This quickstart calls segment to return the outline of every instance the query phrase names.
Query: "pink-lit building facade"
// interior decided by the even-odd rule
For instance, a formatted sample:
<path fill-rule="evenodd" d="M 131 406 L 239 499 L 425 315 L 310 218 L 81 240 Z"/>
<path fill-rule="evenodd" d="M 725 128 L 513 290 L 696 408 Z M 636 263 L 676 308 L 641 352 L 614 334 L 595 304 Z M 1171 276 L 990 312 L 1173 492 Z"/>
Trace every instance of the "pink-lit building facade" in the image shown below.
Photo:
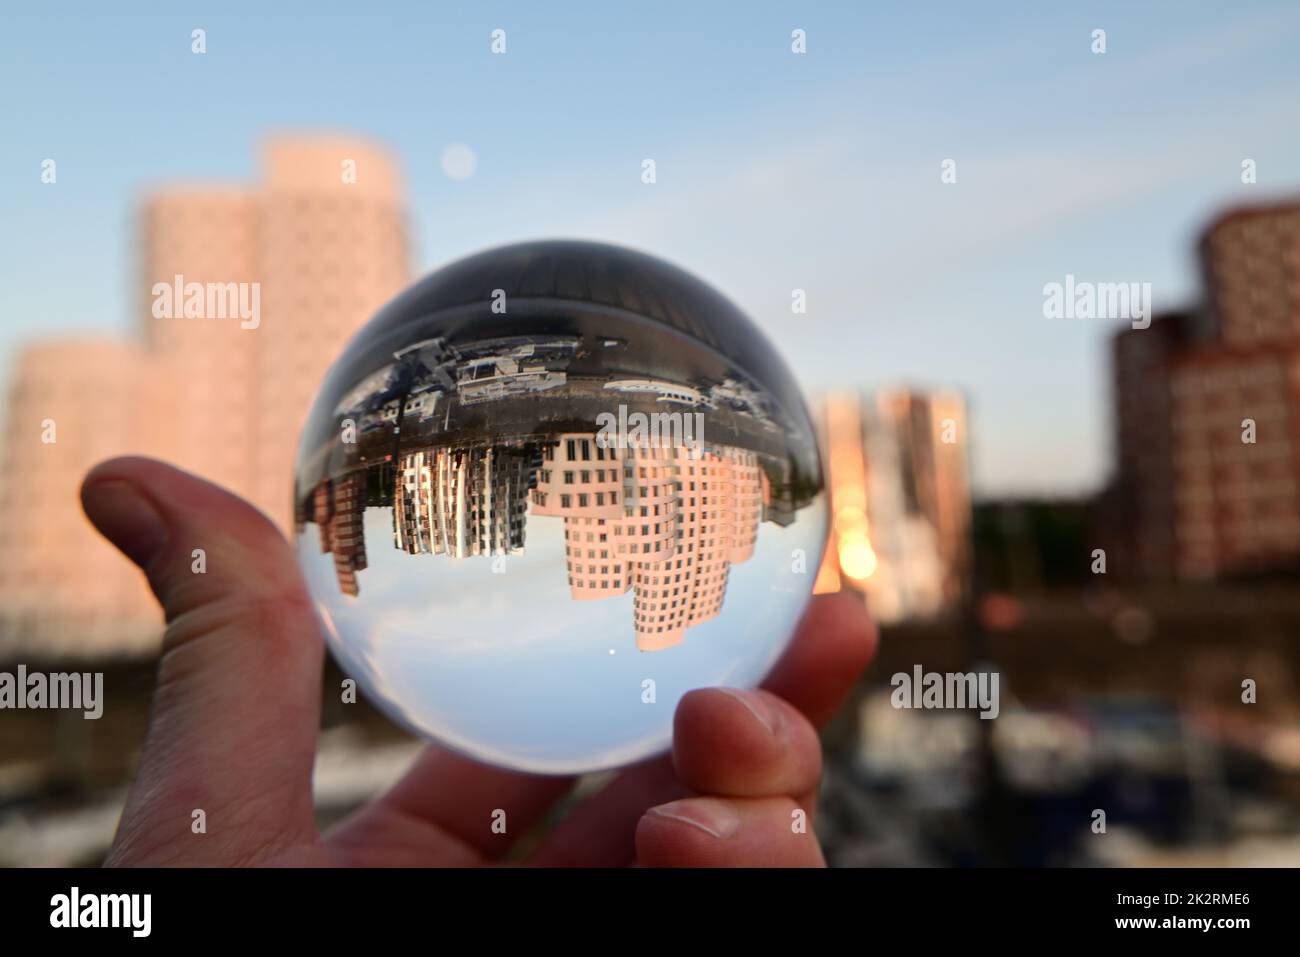
<path fill-rule="evenodd" d="M 533 515 L 563 518 L 567 575 L 573 600 L 597 600 L 631 592 L 638 649 L 651 652 L 679 644 L 688 629 L 717 615 L 723 606 L 730 566 L 750 559 L 764 503 L 762 473 L 754 453 L 721 445 L 698 450 L 673 446 L 602 447 L 594 435 L 567 434 L 548 446 L 533 495 Z"/>
<path fill-rule="evenodd" d="M 100 539 L 82 515 L 75 492 L 82 476 L 95 462 L 124 453 L 159 457 L 226 486 L 256 504 L 287 533 L 292 521 L 292 466 L 300 426 L 324 373 L 354 332 L 410 279 L 400 177 L 389 155 L 367 142 L 336 136 L 274 138 L 262 150 L 261 181 L 251 186 L 212 184 L 168 186 L 148 194 L 140 207 L 135 295 L 136 335 L 119 341 L 70 339 L 36 344 L 21 354 L 11 375 L 0 483 L 0 648 L 83 654 L 147 651 L 157 646 L 161 618 L 139 572 Z M 158 288 L 180 283 L 257 292 L 257 321 L 211 315 L 189 316 L 159 308 Z M 57 441 L 49 441 L 48 421 L 56 425 Z"/>

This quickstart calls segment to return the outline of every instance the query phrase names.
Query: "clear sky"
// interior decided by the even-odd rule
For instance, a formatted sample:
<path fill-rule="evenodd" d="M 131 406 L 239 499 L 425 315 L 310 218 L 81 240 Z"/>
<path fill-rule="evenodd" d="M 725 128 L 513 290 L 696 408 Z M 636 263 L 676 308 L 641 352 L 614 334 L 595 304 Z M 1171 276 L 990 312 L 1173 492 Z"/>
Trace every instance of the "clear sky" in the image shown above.
<path fill-rule="evenodd" d="M 977 490 L 990 494 L 1090 491 L 1105 478 L 1109 462 L 1105 341 L 1119 322 L 1043 319 L 1043 285 L 1073 274 L 1084 281 L 1150 281 L 1157 310 L 1181 305 L 1198 294 L 1190 243 L 1214 210 L 1300 192 L 1300 6 L 1293 3 L 671 3 L 87 3 L 0 13 L 0 361 L 7 365 L 22 340 L 65 332 L 125 333 L 134 319 L 127 291 L 134 262 L 133 209 L 142 190 L 163 180 L 252 179 L 257 139 L 275 131 L 329 129 L 370 135 L 394 148 L 405 168 L 419 271 L 479 248 L 524 237 L 569 236 L 615 240 L 679 262 L 733 296 L 771 334 L 809 390 L 835 385 L 956 385 L 971 397 Z M 472 176 L 449 178 L 440 157 L 451 143 L 467 144 L 477 159 Z M 791 314 L 793 288 L 807 290 L 808 314 Z M 191 30 L 207 30 L 207 54 L 191 54 Z M 507 54 L 491 55 L 490 32 L 506 30 Z M 57 184 L 40 183 L 43 159 L 57 160 Z M 657 184 L 641 183 L 642 159 L 657 161 Z M 940 163 L 956 159 L 957 183 L 941 184 Z M 1241 184 L 1244 158 L 1257 161 L 1258 183 Z M 807 31 L 807 54 L 792 54 L 790 32 Z M 1107 30 L 1105 55 L 1090 52 L 1093 29 Z"/>

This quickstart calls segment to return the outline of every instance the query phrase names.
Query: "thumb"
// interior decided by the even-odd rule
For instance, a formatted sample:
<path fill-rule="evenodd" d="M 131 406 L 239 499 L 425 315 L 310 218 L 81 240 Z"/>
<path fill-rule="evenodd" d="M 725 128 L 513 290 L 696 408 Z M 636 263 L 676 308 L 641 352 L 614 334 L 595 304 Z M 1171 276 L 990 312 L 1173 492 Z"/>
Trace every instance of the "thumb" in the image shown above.
<path fill-rule="evenodd" d="M 110 460 L 90 470 L 80 492 L 85 513 L 98 530 L 144 571 L 168 621 L 142 764 L 127 802 L 110 863 L 246 863 L 315 836 L 310 782 L 319 717 L 323 646 L 317 620 L 288 544 L 266 517 L 232 493 L 158 461 L 133 457 Z M 207 832 L 197 832 L 200 809 Z"/>

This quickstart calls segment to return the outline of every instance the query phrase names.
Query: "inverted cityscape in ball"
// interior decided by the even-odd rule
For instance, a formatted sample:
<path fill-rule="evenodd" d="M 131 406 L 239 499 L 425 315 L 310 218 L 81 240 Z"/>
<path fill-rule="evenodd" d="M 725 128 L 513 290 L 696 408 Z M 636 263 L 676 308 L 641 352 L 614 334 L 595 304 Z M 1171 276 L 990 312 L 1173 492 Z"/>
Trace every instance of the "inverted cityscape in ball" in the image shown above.
<path fill-rule="evenodd" d="M 470 256 L 429 275 L 393 300 L 356 336 L 328 374 L 305 427 L 295 474 L 296 551 L 332 651 L 366 698 L 407 728 L 483 762 L 540 773 L 578 773 L 635 762 L 669 747 L 675 704 L 688 690 L 711 686 L 754 687 L 787 646 L 813 586 L 826 533 L 825 494 L 814 431 L 792 375 L 757 326 L 716 290 L 674 265 L 627 249 L 588 242 L 552 241 L 511 245 Z"/>

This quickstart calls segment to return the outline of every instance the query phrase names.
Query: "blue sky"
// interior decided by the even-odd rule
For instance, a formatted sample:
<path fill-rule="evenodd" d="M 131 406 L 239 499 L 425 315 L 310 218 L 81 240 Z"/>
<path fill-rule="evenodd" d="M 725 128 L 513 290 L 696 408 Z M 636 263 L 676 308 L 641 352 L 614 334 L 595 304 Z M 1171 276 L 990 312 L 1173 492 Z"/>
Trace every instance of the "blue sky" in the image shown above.
<path fill-rule="evenodd" d="M 156 4 L 60 6 L 59 12 L 5 12 L 0 37 L 0 264 L 0 359 L 6 366 L 23 340 L 60 333 L 124 334 L 136 319 L 126 293 L 134 262 L 133 208 L 142 190 L 163 180 L 251 180 L 259 137 L 282 130 L 339 130 L 369 135 L 392 146 L 405 167 L 418 271 L 491 244 L 545 235 L 615 240 L 668 258 L 694 271 L 740 302 L 772 336 L 806 385 L 957 385 L 970 395 L 976 489 L 986 494 L 1088 492 L 1104 479 L 1109 463 L 1105 344 L 1116 323 L 1042 318 L 1042 287 L 1071 273 L 1088 281 L 1151 281 L 1156 309 L 1179 306 L 1197 294 L 1190 242 L 1216 208 L 1300 193 L 1300 7 L 1283 3 L 1019 4 L 833 3 L 463 4 Z M 439 162 L 448 144 L 467 143 L 478 158 L 473 177 L 450 180 Z M 791 289 L 807 289 L 808 315 L 790 314 Z M 507 55 L 488 52 L 492 29 L 507 30 Z M 790 30 L 807 30 L 808 54 L 790 53 Z M 58 161 L 57 185 L 40 184 L 42 159 Z M 1258 184 L 1240 183 L 1242 159 L 1258 162 Z M 208 53 L 190 53 L 190 31 L 206 29 Z M 1107 54 L 1090 53 L 1092 29 L 1107 30 Z M 658 183 L 641 184 L 640 162 L 656 159 Z M 940 162 L 957 160 L 957 184 L 940 183 Z"/>

